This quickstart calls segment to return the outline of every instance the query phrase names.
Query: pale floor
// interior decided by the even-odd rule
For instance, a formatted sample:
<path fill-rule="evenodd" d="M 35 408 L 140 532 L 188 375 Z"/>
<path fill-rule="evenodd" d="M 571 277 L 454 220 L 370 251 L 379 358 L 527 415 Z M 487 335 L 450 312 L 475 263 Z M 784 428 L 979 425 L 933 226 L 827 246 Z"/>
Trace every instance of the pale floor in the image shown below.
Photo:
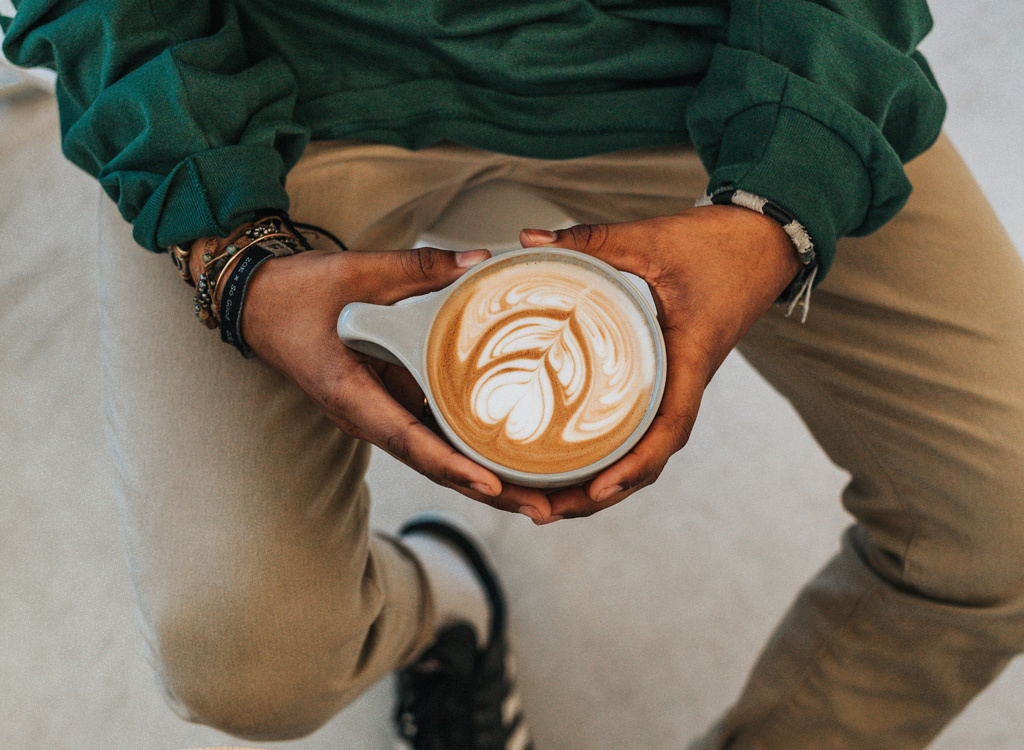
<path fill-rule="evenodd" d="M 845 476 L 828 462 L 790 408 L 740 358 L 732 356 L 709 387 L 692 442 L 670 465 L 657 485 L 623 505 L 590 519 L 536 530 L 527 520 L 480 508 L 440 490 L 380 453 L 371 465 L 375 523 L 390 528 L 415 509 L 436 505 L 461 512 L 487 537 L 513 599 L 512 635 L 520 657 L 523 689 L 539 747 L 549 750 L 678 749 L 717 715 L 735 695 L 760 645 L 800 584 L 831 555 L 847 519 L 836 500 Z M 232 743 L 218 732 L 182 723 L 166 708 L 142 657 L 109 487 L 110 477 L 102 440 L 93 230 L 96 194 L 92 181 L 59 159 L 51 101 L 41 97 L 0 103 L 0 747 L 16 750 L 98 750 L 110 748 L 161 750 Z M 1024 6 L 1010 0 L 964 3 L 932 2 L 940 28 L 925 47 L 952 104 L 949 128 L 1018 243 L 1024 248 L 1024 212 L 1021 208 L 1024 52 L 1018 38 L 1024 27 Z M 1024 689 L 1024 663 L 1018 661 L 946 731 L 935 747 L 945 750 L 1016 750 L 1024 747 L 1024 723 L 1018 699 Z M 390 683 L 385 680 L 308 740 L 274 745 L 304 750 L 387 748 Z M 32 301 L 44 289 L 64 302 L 46 309 Z"/>

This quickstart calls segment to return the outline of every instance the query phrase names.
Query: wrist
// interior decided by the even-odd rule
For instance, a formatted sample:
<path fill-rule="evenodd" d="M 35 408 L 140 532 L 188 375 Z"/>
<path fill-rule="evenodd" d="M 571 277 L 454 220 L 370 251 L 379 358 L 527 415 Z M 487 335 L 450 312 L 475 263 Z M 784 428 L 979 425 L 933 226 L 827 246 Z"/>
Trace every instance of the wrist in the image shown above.
<path fill-rule="evenodd" d="M 790 237 L 778 222 L 766 216 L 739 206 L 729 205 L 710 205 L 689 209 L 710 222 L 718 239 L 715 245 L 728 251 L 733 277 L 742 280 L 741 285 L 757 297 L 767 295 L 773 301 L 800 272 L 802 264 Z"/>
<path fill-rule="evenodd" d="M 745 220 L 750 223 L 758 246 L 765 259 L 768 269 L 776 269 L 778 274 L 771 274 L 781 281 L 780 293 L 798 273 L 803 265 L 791 239 L 782 226 L 776 221 L 764 215 L 739 207 L 728 207 L 732 211 L 742 212 L 745 216 Z"/>
<path fill-rule="evenodd" d="M 245 250 L 238 253 L 224 273 L 225 280 L 222 287 L 219 306 L 217 310 L 222 341 L 232 345 L 246 358 L 253 357 L 255 353 L 243 331 L 243 320 L 251 316 L 252 310 L 247 310 L 247 315 L 243 317 L 243 309 L 249 300 L 252 283 L 267 264 L 277 256 L 273 250 L 257 242 Z"/>
<path fill-rule="evenodd" d="M 246 295 L 245 310 L 240 322 L 240 332 L 243 339 L 253 351 L 262 356 L 268 334 L 274 322 L 280 319 L 286 308 L 289 298 L 287 294 L 279 295 L 278 291 L 285 291 L 280 282 L 283 258 L 271 258 L 265 262 L 252 274 Z"/>
<path fill-rule="evenodd" d="M 250 285 L 259 269 L 270 259 L 293 255 L 311 248 L 286 215 L 261 211 L 254 220 L 242 224 L 224 238 L 212 236 L 168 248 L 173 263 L 184 279 L 195 287 L 195 314 L 208 329 L 219 328 L 222 340 L 232 345 L 246 358 L 254 354 L 247 345 L 242 329 L 242 313 Z"/>
<path fill-rule="evenodd" d="M 819 270 L 818 255 L 811 237 L 804 225 L 785 209 L 768 199 L 730 185 L 725 185 L 699 199 L 695 206 L 700 207 L 734 205 L 771 219 L 781 226 L 789 238 L 799 258 L 800 265 L 788 284 L 783 287 L 776 298 L 776 302 L 788 305 L 786 315 L 790 315 L 798 304 L 802 307 L 801 322 L 805 322 L 808 314 L 811 294 Z"/>
<path fill-rule="evenodd" d="M 189 269 L 195 267 L 200 273 L 194 280 L 196 313 L 202 323 L 211 329 L 220 326 L 224 340 L 234 344 L 242 353 L 248 356 L 237 325 L 249 280 L 259 264 L 271 257 L 291 255 L 310 248 L 304 239 L 295 231 L 286 217 L 268 214 L 238 227 L 226 238 L 209 237 L 189 247 Z M 226 337 L 221 307 L 232 304 L 235 317 L 233 337 Z"/>

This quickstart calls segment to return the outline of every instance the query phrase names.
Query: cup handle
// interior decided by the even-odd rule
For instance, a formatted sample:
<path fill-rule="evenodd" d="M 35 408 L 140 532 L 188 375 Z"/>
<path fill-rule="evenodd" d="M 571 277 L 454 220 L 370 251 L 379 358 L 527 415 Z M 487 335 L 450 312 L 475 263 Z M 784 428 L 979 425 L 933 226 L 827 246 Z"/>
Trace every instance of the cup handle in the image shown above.
<path fill-rule="evenodd" d="M 381 322 L 387 323 L 387 307 L 365 303 L 349 303 L 343 310 L 338 320 L 337 331 L 342 342 L 351 349 L 381 360 L 398 365 L 404 365 L 393 352 L 397 345 L 388 336 L 379 333 L 382 327 Z"/>
<path fill-rule="evenodd" d="M 438 292 L 401 301 L 393 305 L 379 305 L 357 302 L 346 305 L 339 316 L 337 327 L 338 336 L 345 345 L 357 351 L 387 362 L 405 367 L 419 380 L 427 327 L 433 319 L 432 311 L 439 303 Z"/>

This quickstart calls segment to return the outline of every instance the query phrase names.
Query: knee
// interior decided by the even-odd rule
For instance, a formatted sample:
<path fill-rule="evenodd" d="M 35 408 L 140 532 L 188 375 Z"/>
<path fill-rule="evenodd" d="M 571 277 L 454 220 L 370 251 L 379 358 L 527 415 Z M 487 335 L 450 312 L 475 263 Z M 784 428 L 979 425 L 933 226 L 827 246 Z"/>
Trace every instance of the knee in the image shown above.
<path fill-rule="evenodd" d="M 992 492 L 966 513 L 963 524 L 946 531 L 944 545 L 939 537 L 933 544 L 925 537 L 919 548 L 925 552 L 918 575 L 926 585 L 947 598 L 973 606 L 985 607 L 1013 605 L 1013 609 L 1024 606 L 1024 532 L 1024 484 L 998 492 Z M 936 559 L 929 567 L 929 557 Z"/>
<path fill-rule="evenodd" d="M 280 608 L 259 612 L 250 604 L 219 601 L 210 607 L 179 606 L 152 624 L 156 669 L 172 709 L 186 720 L 209 726 L 241 739 L 256 741 L 282 741 L 302 738 L 318 729 L 343 707 L 346 689 L 359 669 L 355 658 L 348 656 L 351 650 L 343 647 L 345 638 L 360 642 L 359 637 L 341 627 L 305 616 L 310 613 L 286 613 Z"/>
<path fill-rule="evenodd" d="M 918 592 L 934 600 L 960 606 L 984 609 L 1000 608 L 1024 613 L 1024 517 L 1024 484 L 1013 483 L 1004 485 L 991 482 L 960 492 L 957 512 L 947 514 L 943 520 L 927 520 L 919 523 L 903 560 L 904 582 Z"/>

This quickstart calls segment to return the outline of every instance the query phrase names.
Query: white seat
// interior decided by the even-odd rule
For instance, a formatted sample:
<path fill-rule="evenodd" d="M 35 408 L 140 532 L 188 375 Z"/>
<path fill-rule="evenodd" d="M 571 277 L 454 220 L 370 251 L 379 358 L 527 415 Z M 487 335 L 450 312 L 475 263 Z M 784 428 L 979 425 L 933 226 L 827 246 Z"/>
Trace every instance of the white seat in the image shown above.
<path fill-rule="evenodd" d="M 465 190 L 451 203 L 437 223 L 421 235 L 416 247 L 429 246 L 458 251 L 486 248 L 498 252 L 521 248 L 518 238 L 521 229 L 529 227 L 559 229 L 578 223 L 558 208 L 520 184 L 505 180 L 495 180 Z"/>
<path fill-rule="evenodd" d="M 445 210 L 440 219 L 419 237 L 415 247 L 427 246 L 458 251 L 486 248 L 496 254 L 520 249 L 519 233 L 523 228 L 560 229 L 575 225 L 577 221 L 557 207 L 521 184 L 505 180 L 495 180 L 468 189 L 459 194 Z M 650 287 L 643 280 L 631 273 L 624 274 L 656 310 Z"/>

